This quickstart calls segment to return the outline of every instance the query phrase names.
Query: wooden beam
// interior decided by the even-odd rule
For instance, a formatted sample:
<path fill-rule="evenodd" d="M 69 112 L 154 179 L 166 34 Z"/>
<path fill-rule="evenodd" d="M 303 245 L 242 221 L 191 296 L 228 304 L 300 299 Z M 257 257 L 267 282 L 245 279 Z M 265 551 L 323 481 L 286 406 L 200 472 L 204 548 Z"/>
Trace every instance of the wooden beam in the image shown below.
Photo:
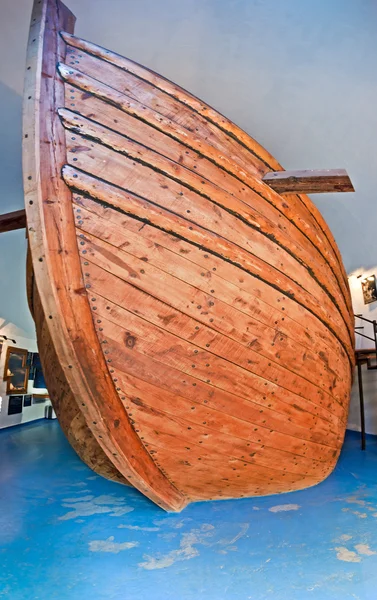
<path fill-rule="evenodd" d="M 0 215 L 0 233 L 20 229 L 26 228 L 26 214 L 24 209 L 12 212 Z"/>
<path fill-rule="evenodd" d="M 279 193 L 295 192 L 308 194 L 313 193 L 344 192 L 353 192 L 354 190 L 352 183 L 347 173 L 344 169 L 335 169 L 331 170 L 308 170 L 286 171 L 279 171 L 266 173 L 262 181 Z"/>

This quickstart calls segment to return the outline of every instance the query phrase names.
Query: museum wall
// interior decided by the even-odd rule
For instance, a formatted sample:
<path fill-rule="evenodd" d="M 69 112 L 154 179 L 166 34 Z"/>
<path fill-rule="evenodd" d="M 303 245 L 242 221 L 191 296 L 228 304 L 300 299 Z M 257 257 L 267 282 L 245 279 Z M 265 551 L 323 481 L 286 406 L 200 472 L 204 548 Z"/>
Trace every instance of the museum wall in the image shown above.
<path fill-rule="evenodd" d="M 150 67 L 194 93 L 225 114 L 259 141 L 288 169 L 346 167 L 355 186 L 356 194 L 328 194 L 312 196 L 332 230 L 340 249 L 348 274 L 360 267 L 366 274 L 374 267 L 377 208 L 374 198 L 377 181 L 375 165 L 375 133 L 377 129 L 375 58 L 377 54 L 376 5 L 368 0 L 319 0 L 314 2 L 267 0 L 142 0 L 133 3 L 121 0 L 64 0 L 77 17 L 76 33 Z M 5 27 L 0 26 L 0 54 L 8 59 L 0 62 L 0 177 L 2 184 L 1 213 L 23 207 L 21 167 L 21 132 L 24 61 L 32 0 L 3 0 L 1 10 Z M 7 321 L 18 324 L 27 339 L 34 339 L 34 326 L 27 306 L 25 290 L 25 232 L 17 231 L 0 236 L 0 274 L 2 285 L 0 313 Z M 377 433 L 377 409 L 373 404 L 377 389 L 374 384 L 377 371 L 366 373 L 367 417 L 368 430 Z M 370 316 L 375 307 L 359 307 L 358 292 L 353 291 L 354 310 Z M 357 428 L 357 415 L 355 387 L 350 412 L 350 427 Z"/>
<path fill-rule="evenodd" d="M 363 385 L 366 423 L 366 433 L 377 434 L 377 370 L 368 370 L 364 364 L 362 376 Z M 365 318 L 372 320 L 377 320 L 377 301 L 368 304 L 364 304 L 361 282 L 363 279 L 371 275 L 377 274 L 377 266 L 368 270 L 358 269 L 349 277 L 349 283 L 352 297 L 352 301 L 355 314 L 360 314 Z M 355 378 L 351 396 L 351 400 L 348 423 L 348 428 L 354 430 L 360 430 L 360 409 L 358 385 L 357 371 L 355 369 Z M 374 346 L 372 342 L 356 334 L 355 338 L 356 344 L 356 348 L 370 348 Z M 363 326 L 365 329 L 360 331 L 369 337 L 373 337 L 373 325 L 357 320 L 356 326 Z"/>
<path fill-rule="evenodd" d="M 12 323 L 7 322 L 0 318 L 0 335 L 9 338 L 2 345 L 0 359 L 0 429 L 44 418 L 45 408 L 46 404 L 50 404 L 50 400 L 39 400 L 37 404 L 32 400 L 31 406 L 23 406 L 22 412 L 18 414 L 8 415 L 9 396 L 6 394 L 7 384 L 3 378 L 5 369 L 5 364 L 8 346 L 25 349 L 31 352 L 37 352 L 37 345 L 35 337 L 32 339 L 22 336 L 22 331 Z M 44 389 L 34 390 L 31 379 L 28 383 L 28 394 L 32 395 L 35 392 L 42 394 L 48 391 Z"/>
<path fill-rule="evenodd" d="M 356 194 L 328 194 L 312 196 L 335 235 L 348 273 L 359 267 L 369 268 L 374 265 L 375 227 L 377 220 L 377 203 L 373 201 L 377 184 L 377 171 L 375 167 L 375 132 L 377 128 L 377 80 L 375 73 L 377 7 L 371 0 L 319 0 L 315 1 L 289 0 L 170 0 L 127 2 L 123 0 L 65 0 L 77 18 L 76 31 L 78 35 L 116 51 L 157 71 L 199 96 L 237 123 L 267 148 L 288 169 L 346 167 L 356 188 Z M 0 55 L 8 58 L 0 62 L 0 178 L 6 190 L 2 196 L 14 210 L 22 206 L 21 155 L 21 112 L 25 53 L 32 0 L 2 0 L 1 7 L 4 27 L 0 26 Z"/>

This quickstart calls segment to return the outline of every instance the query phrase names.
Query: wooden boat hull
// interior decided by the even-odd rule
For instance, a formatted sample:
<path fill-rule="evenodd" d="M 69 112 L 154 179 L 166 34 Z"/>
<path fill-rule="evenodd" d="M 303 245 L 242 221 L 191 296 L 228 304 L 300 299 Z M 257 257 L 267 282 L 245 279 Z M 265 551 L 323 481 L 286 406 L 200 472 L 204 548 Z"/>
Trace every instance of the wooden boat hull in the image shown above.
<path fill-rule="evenodd" d="M 341 449 L 347 417 L 354 350 L 352 312 L 347 280 L 336 243 L 316 208 L 305 195 L 278 194 L 262 181 L 263 174 L 282 167 L 254 140 L 217 112 L 169 81 L 131 61 L 73 36 L 74 17 L 58 0 L 44 0 L 34 5 L 27 62 L 24 113 L 24 178 L 30 258 L 28 265 L 28 294 L 49 393 L 64 431 L 83 461 L 106 477 L 133 485 L 166 510 L 181 510 L 189 501 L 279 493 L 314 485 L 331 473 Z"/>

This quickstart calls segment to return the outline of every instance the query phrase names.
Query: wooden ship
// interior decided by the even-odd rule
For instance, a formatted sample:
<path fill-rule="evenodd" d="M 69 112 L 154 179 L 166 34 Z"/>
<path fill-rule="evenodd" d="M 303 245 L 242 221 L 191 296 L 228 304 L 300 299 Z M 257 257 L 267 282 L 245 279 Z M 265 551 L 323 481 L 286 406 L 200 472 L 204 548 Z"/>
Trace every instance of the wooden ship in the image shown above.
<path fill-rule="evenodd" d="M 323 480 L 334 469 L 344 438 L 354 360 L 353 316 L 347 278 L 337 246 L 322 216 L 304 192 L 353 190 L 345 171 L 288 172 L 251 137 L 211 107 L 168 80 L 141 65 L 73 35 L 75 16 L 58 0 L 35 0 L 27 54 L 23 135 L 23 162 L 28 244 L 27 286 L 29 305 L 35 321 L 40 354 L 49 393 L 63 431 L 82 460 L 100 475 L 135 487 L 165 510 L 179 511 L 191 501 L 275 494 L 309 487 Z"/>

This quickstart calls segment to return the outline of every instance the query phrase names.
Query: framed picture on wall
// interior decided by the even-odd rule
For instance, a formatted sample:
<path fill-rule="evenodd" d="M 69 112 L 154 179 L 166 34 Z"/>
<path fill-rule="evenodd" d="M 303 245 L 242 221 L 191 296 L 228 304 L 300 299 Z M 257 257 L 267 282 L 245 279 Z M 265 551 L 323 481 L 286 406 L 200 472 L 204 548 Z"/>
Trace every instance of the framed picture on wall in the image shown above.
<path fill-rule="evenodd" d="M 25 395 L 23 398 L 23 405 L 24 407 L 28 407 L 32 405 L 32 395 Z"/>
<path fill-rule="evenodd" d="M 46 385 L 42 369 L 39 353 L 33 353 L 32 359 L 33 379 L 34 380 L 33 387 L 36 389 L 46 389 Z"/>
<path fill-rule="evenodd" d="M 48 395 L 46 394 L 33 394 L 32 399 L 32 404 L 40 404 L 45 402 L 48 397 Z"/>
<path fill-rule="evenodd" d="M 367 277 L 363 280 L 361 282 L 364 300 L 364 304 L 368 304 L 377 301 L 377 291 L 376 276 L 372 275 Z"/>
<path fill-rule="evenodd" d="M 7 395 L 16 394 L 26 394 L 27 392 L 28 379 L 29 375 L 29 368 L 27 365 L 28 350 L 9 346 L 7 349 L 4 372 L 4 379 L 7 383 L 7 387 L 6 391 Z"/>
<path fill-rule="evenodd" d="M 15 396 L 10 396 L 9 398 L 8 411 L 8 415 L 12 415 L 22 413 L 23 401 L 23 397 L 22 395 L 19 395 Z"/>

